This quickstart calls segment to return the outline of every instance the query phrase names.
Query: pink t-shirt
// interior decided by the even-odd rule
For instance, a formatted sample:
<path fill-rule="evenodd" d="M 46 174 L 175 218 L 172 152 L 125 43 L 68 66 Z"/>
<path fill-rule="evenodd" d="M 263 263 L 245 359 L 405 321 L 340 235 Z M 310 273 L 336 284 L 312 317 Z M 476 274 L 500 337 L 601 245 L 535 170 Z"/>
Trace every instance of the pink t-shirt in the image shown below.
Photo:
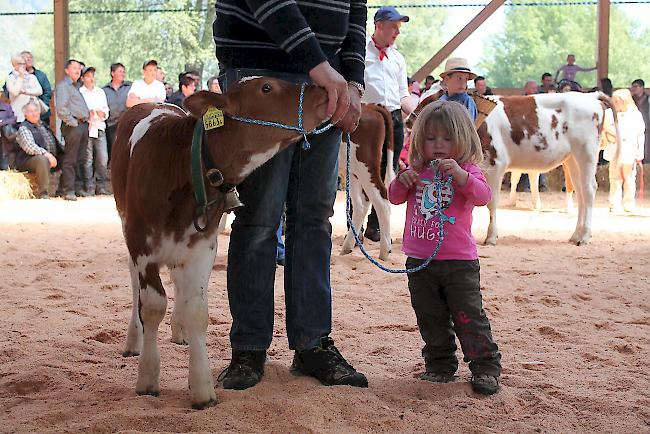
<path fill-rule="evenodd" d="M 442 189 L 442 202 L 443 214 L 455 220 L 453 224 L 449 221 L 445 222 L 444 227 L 445 232 L 441 247 L 435 260 L 472 260 L 478 258 L 476 243 L 471 232 L 473 207 L 486 205 L 491 200 L 491 190 L 480 168 L 472 163 L 464 163 L 460 166 L 469 173 L 467 183 L 461 187 L 453 180 L 450 187 Z M 406 220 L 403 238 L 403 251 L 407 256 L 426 260 L 433 252 L 437 243 L 439 232 L 439 217 L 437 213 L 436 193 L 433 184 L 435 171 L 429 166 L 419 173 L 421 182 L 408 190 L 396 177 L 389 186 L 389 201 L 394 204 L 400 204 L 407 202 Z"/>

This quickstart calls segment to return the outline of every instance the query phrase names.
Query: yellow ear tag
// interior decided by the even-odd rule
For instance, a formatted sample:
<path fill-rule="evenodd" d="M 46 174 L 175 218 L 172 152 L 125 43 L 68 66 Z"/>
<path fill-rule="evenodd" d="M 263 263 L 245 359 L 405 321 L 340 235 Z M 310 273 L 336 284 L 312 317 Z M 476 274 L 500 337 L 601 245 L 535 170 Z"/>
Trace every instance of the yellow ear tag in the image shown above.
<path fill-rule="evenodd" d="M 209 107 L 205 114 L 203 116 L 204 129 L 209 130 L 221 127 L 224 125 L 224 116 L 222 111 L 214 107 Z"/>

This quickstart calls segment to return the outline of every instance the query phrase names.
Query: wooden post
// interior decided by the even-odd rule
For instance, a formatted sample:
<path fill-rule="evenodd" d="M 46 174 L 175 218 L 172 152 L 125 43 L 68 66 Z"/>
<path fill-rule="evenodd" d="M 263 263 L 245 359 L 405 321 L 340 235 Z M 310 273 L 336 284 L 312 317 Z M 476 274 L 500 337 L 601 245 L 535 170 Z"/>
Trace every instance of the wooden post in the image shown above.
<path fill-rule="evenodd" d="M 69 0 L 54 0 L 54 49 L 55 57 L 54 62 L 55 84 L 64 78 L 64 65 L 69 56 Z M 57 133 L 57 137 L 59 134 L 57 123 L 55 105 L 55 91 L 53 97 L 50 103 L 50 128 Z"/>
<path fill-rule="evenodd" d="M 484 22 L 500 7 L 505 3 L 505 0 L 491 0 L 489 4 L 480 12 L 455 36 L 445 45 L 423 66 L 412 76 L 414 80 L 421 82 L 457 48 L 464 41 Z"/>
<path fill-rule="evenodd" d="M 55 60 L 54 64 L 55 74 L 55 81 L 57 82 L 64 78 L 64 66 L 65 62 L 69 57 L 69 0 L 54 0 L 54 42 Z"/>
<path fill-rule="evenodd" d="M 597 69 L 596 86 L 600 87 L 600 80 L 604 78 L 608 77 L 608 70 L 609 38 L 610 4 L 610 0 L 598 0 L 598 6 L 597 15 L 598 19 L 597 42 Z"/>

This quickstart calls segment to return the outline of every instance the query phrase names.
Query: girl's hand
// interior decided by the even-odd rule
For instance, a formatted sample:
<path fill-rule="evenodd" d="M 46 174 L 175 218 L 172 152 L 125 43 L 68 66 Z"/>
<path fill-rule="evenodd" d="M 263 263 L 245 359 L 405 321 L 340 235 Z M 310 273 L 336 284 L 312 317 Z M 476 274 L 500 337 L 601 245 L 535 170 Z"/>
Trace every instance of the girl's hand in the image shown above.
<path fill-rule="evenodd" d="M 416 171 L 412 169 L 406 169 L 405 171 L 401 172 L 398 178 L 399 182 L 401 182 L 405 187 L 410 188 L 418 184 L 419 182 L 419 177 Z"/>
<path fill-rule="evenodd" d="M 469 173 L 460 167 L 457 162 L 453 159 L 443 159 L 438 161 L 438 169 L 442 172 L 445 177 L 450 176 L 454 179 L 459 186 L 464 186 L 468 179 Z"/>

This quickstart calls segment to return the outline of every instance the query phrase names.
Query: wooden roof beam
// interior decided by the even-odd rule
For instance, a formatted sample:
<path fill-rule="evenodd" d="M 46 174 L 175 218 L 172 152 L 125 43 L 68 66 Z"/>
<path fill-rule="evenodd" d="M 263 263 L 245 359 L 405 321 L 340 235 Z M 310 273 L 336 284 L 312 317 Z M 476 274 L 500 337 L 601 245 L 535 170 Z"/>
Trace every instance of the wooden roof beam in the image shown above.
<path fill-rule="evenodd" d="M 421 82 L 457 48 L 482 24 L 500 7 L 505 3 L 505 0 L 492 0 L 468 24 L 445 45 L 423 66 L 413 75 L 413 79 Z"/>

